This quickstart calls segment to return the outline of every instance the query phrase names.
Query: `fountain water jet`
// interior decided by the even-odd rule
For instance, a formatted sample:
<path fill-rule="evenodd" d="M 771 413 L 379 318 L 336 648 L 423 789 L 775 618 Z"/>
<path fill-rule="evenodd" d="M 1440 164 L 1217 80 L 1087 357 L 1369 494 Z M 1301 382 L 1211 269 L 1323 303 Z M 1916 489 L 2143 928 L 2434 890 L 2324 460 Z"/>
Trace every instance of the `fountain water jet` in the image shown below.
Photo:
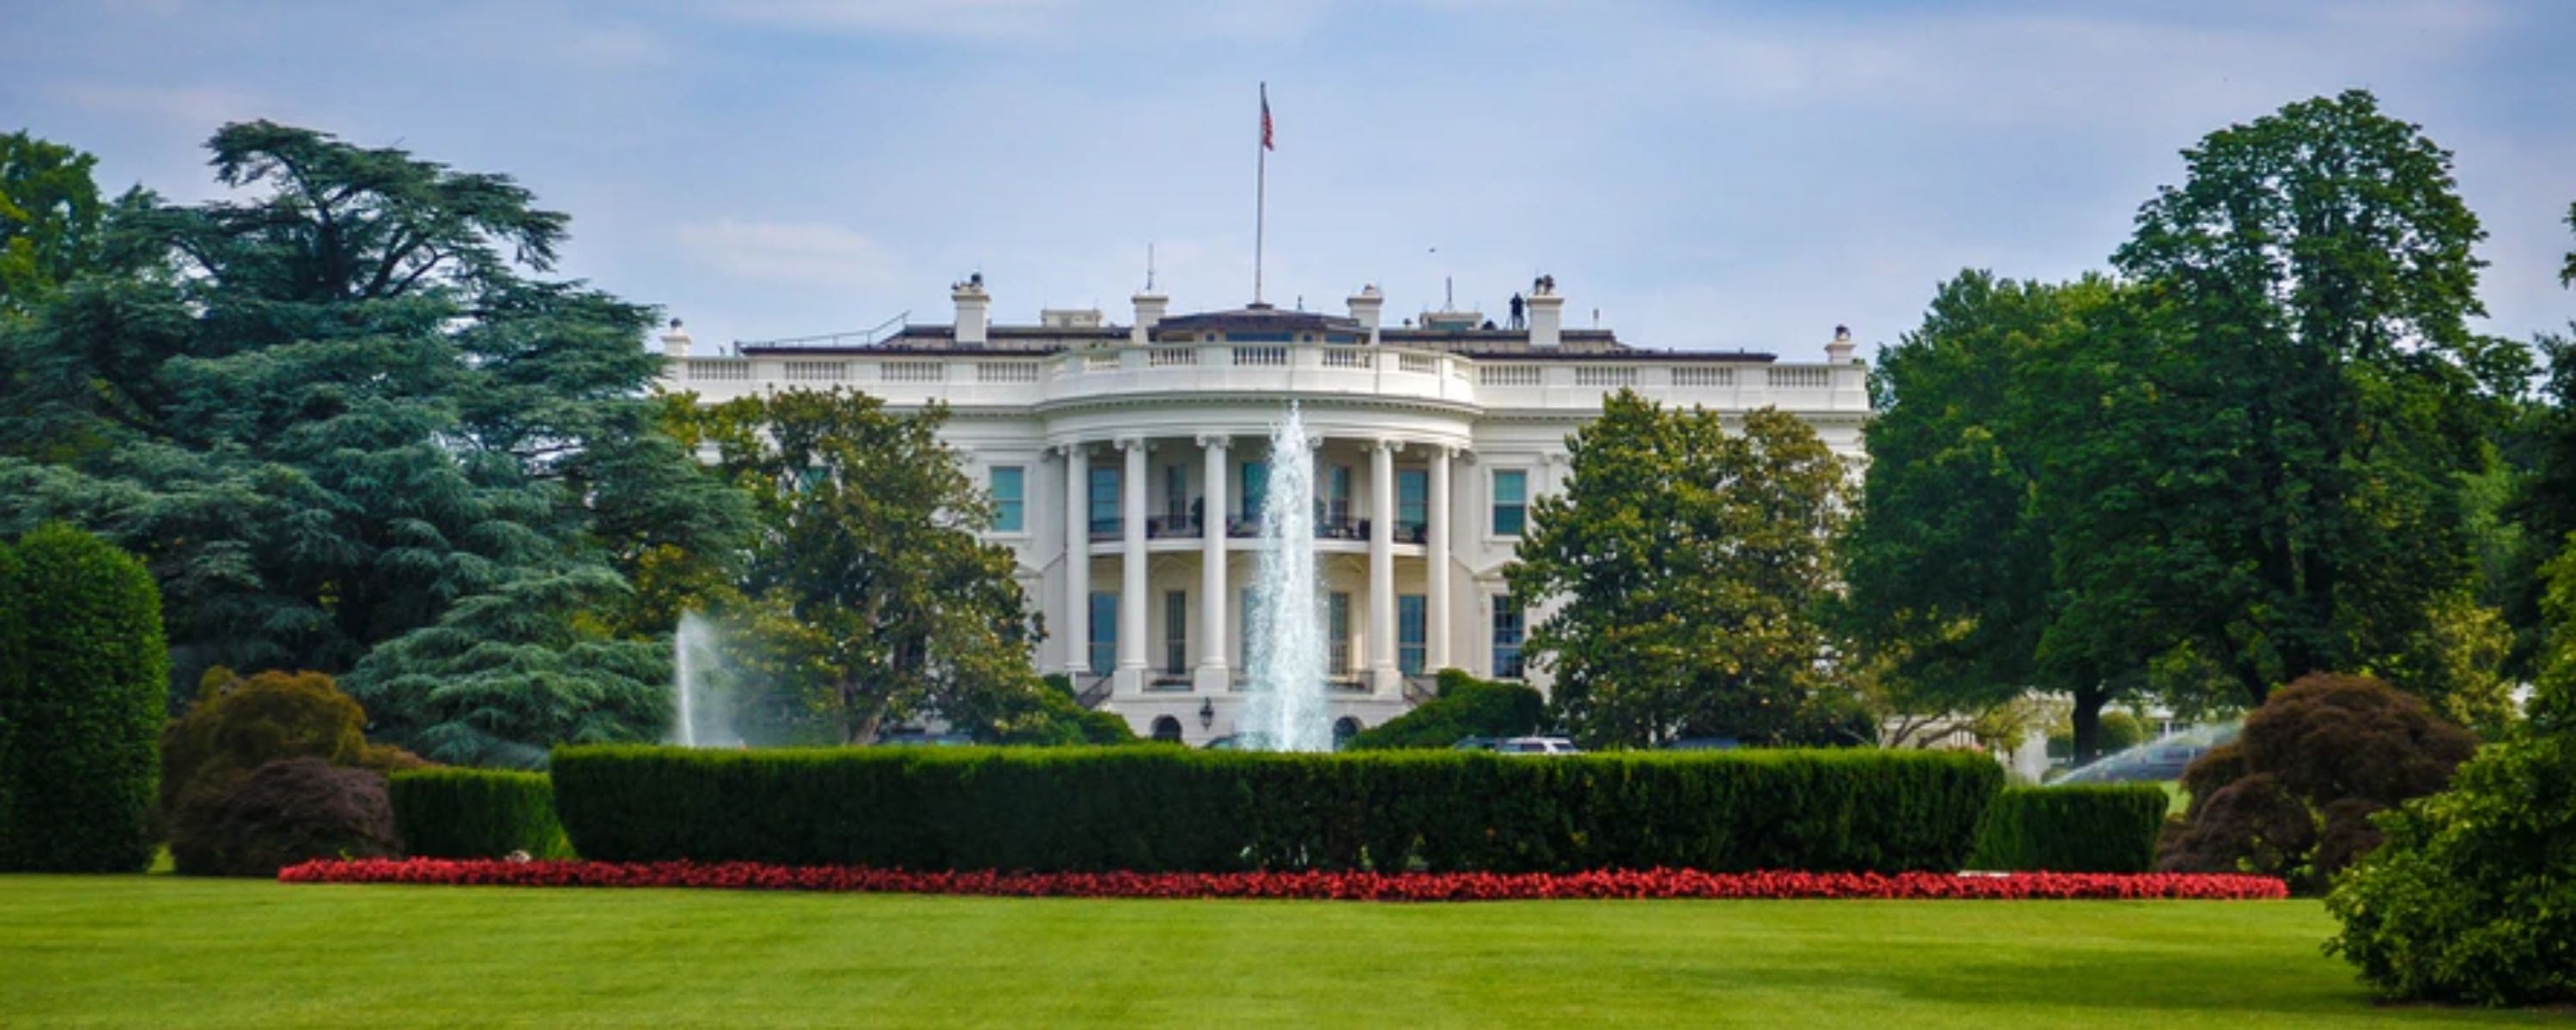
<path fill-rule="evenodd" d="M 1315 543 L 1315 494 L 1313 454 L 1296 405 L 1272 433 L 1266 495 L 1260 510 L 1262 547 L 1258 559 L 1246 655 L 1252 695 L 1241 734 L 1251 746 L 1264 750 L 1330 752 L 1333 742 L 1325 696 L 1325 645 Z"/>
<path fill-rule="evenodd" d="M 722 664 L 715 624 L 697 612 L 684 613 L 675 632 L 673 644 L 675 713 L 671 742 L 684 747 L 733 747 L 742 743 L 733 729 L 728 707 L 712 696 L 711 684 Z"/>

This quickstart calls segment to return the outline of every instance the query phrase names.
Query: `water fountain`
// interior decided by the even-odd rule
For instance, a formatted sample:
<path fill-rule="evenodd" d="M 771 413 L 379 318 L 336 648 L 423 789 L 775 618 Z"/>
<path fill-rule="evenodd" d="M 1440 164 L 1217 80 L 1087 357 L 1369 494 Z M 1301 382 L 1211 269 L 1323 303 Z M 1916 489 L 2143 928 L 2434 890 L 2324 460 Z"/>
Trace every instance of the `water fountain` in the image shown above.
<path fill-rule="evenodd" d="M 1331 751 L 1333 742 L 1325 694 L 1325 643 L 1315 544 L 1315 489 L 1312 451 L 1297 408 L 1293 404 L 1272 434 L 1266 495 L 1260 511 L 1262 548 L 1258 555 L 1246 656 L 1252 697 L 1238 735 L 1253 749 L 1282 751 Z"/>
<path fill-rule="evenodd" d="M 729 705 L 724 703 L 725 692 L 715 688 L 722 662 L 715 623 L 695 611 L 683 614 L 673 637 L 675 719 L 670 742 L 685 747 L 733 747 L 742 743 L 733 729 Z"/>

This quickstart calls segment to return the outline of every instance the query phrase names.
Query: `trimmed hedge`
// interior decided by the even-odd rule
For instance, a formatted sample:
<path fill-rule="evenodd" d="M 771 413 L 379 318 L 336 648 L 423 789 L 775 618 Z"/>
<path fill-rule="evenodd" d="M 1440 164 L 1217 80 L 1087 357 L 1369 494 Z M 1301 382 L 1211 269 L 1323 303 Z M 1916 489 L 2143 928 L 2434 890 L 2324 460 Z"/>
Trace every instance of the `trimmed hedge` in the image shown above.
<path fill-rule="evenodd" d="M 408 855 L 445 858 L 499 858 L 521 850 L 536 858 L 569 858 L 573 854 L 554 809 L 552 784 L 544 773 L 460 768 L 405 770 L 390 777 L 389 792 L 397 828 Z"/>
<path fill-rule="evenodd" d="M 1137 748 L 710 751 L 636 746 L 559 747 L 551 764 L 557 807 L 574 847 L 587 858 L 618 863 L 687 859 L 912 869 L 1203 871 L 1292 868 L 1520 872 L 1637 869 L 1866 871 L 1957 870 L 1968 857 L 1982 813 L 2002 782 L 2000 768 L 1981 756 L 1924 752 L 1804 751 L 1530 757 L 1454 751 L 1295 755 Z"/>
<path fill-rule="evenodd" d="M 2130 873 L 2150 870 L 2170 799 L 2162 788 L 2152 784 L 2106 784 L 2005 789 L 1987 810 L 1969 868 L 1985 870 Z"/>
<path fill-rule="evenodd" d="M 8 808 L 0 817 L 0 871 L 83 872 L 141 872 L 152 862 L 156 843 L 154 807 L 159 761 L 155 738 L 166 716 L 169 668 L 157 585 L 139 560 L 94 536 L 62 524 L 49 524 L 22 536 L 15 549 L 18 567 L 13 588 L 26 626 L 9 663 L 24 671 L 0 686 L 9 735 L 0 770 Z"/>

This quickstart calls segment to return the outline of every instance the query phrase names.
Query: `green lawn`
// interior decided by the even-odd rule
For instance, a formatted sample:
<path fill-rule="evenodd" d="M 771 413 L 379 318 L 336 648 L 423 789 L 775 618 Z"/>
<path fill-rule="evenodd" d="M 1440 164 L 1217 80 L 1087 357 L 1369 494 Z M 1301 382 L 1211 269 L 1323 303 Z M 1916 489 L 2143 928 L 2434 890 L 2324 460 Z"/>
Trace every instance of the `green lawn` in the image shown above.
<path fill-rule="evenodd" d="M 1573 902 L 1406 906 L 1348 903 L 1035 900 L 670 891 L 318 886 L 134 876 L 109 878 L 0 877 L 0 1027 L 218 1027 L 1179 1026 L 1800 1026 L 2025 1028 L 2087 1026 L 2152 1028 L 2464 1024 L 2543 1020 L 2536 1015 L 2373 1006 L 2344 966 L 2316 950 L 2330 923 L 2316 903 Z"/>

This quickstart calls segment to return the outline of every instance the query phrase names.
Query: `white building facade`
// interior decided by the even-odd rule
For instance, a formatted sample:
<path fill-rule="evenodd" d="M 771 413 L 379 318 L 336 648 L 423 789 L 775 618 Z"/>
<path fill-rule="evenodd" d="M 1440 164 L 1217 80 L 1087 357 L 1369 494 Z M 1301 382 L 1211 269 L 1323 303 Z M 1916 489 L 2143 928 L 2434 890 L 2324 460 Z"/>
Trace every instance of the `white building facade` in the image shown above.
<path fill-rule="evenodd" d="M 878 339 L 828 338 L 735 346 L 727 356 L 696 356 L 678 328 L 666 336 L 666 387 L 712 402 L 792 388 L 861 390 L 903 412 L 942 402 L 952 414 L 943 435 L 1001 511 L 988 537 L 1015 549 L 1022 585 L 1044 619 L 1038 668 L 1070 675 L 1085 702 L 1125 716 L 1137 732 L 1197 744 L 1231 734 L 1247 706 L 1244 643 L 1273 429 L 1293 402 L 1314 444 L 1318 549 L 1336 733 L 1380 725 L 1427 697 L 1430 674 L 1451 667 L 1496 678 L 1524 678 L 1519 650 L 1532 615 L 1509 603 L 1504 578 L 1534 498 L 1559 490 L 1567 474 L 1567 438 L 1622 387 L 1668 405 L 1706 407 L 1732 416 L 1771 405 L 1805 418 L 1837 454 L 1857 455 L 1868 408 L 1864 369 L 1839 329 L 1817 363 L 1782 362 L 1767 354 L 1658 351 L 1625 346 L 1606 330 L 1565 330 L 1552 280 L 1541 280 L 1526 299 L 1526 326 L 1498 329 L 1473 312 L 1429 312 L 1396 328 L 1381 325 L 1384 300 L 1373 286 L 1349 298 L 1347 316 L 1256 307 L 1171 317 L 1162 295 L 1137 294 L 1132 324 L 1112 326 L 1096 311 L 1045 311 L 1037 325 L 994 325 L 981 279 L 957 285 L 951 325 L 907 325 Z"/>

